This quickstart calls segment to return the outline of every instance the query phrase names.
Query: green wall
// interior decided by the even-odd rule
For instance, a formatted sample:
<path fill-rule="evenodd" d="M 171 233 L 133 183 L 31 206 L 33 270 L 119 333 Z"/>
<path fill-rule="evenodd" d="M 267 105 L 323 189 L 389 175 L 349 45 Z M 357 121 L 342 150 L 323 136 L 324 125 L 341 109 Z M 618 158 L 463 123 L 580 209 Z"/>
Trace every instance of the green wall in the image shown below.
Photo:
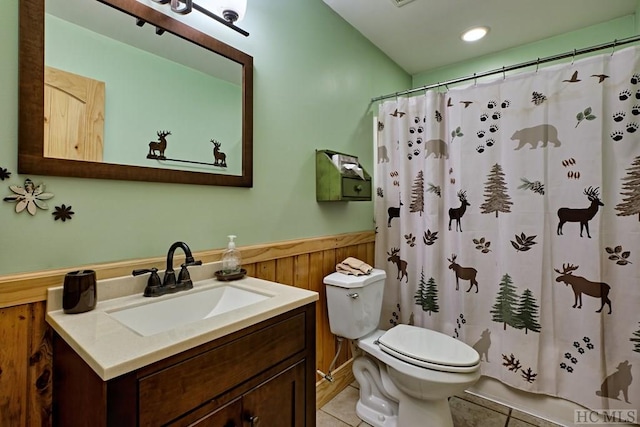
<path fill-rule="evenodd" d="M 525 62 L 558 54 L 605 43 L 618 39 L 630 37 L 639 33 L 640 29 L 636 29 L 636 22 L 634 14 L 603 23 L 528 44 L 489 55 L 416 74 L 413 77 L 412 87 L 419 87 L 487 71 L 499 69 L 502 67 Z M 493 76 L 486 79 L 496 78 Z"/>
<path fill-rule="evenodd" d="M 0 202 L 0 275 L 14 273 L 163 255 L 172 242 L 183 239 L 195 251 L 225 247 L 227 234 L 238 234 L 238 245 L 245 245 L 374 229 L 372 202 L 318 204 L 315 200 L 314 149 L 327 148 L 359 156 L 366 170 L 372 172 L 372 114 L 376 107 L 368 104 L 371 97 L 471 74 L 637 34 L 640 30 L 640 25 L 630 16 L 473 60 L 409 76 L 319 0 L 305 1 L 272 0 L 252 3 L 241 26 L 252 33 L 247 39 L 212 22 L 211 35 L 254 56 L 254 187 L 250 189 L 30 176 L 33 181 L 46 184 L 46 190 L 55 193 L 48 211 L 39 211 L 33 218 L 27 213 L 16 214 L 12 203 Z M 18 1 L 11 1 L 0 16 L 0 166 L 12 172 L 10 179 L 0 182 L 0 196 L 11 195 L 8 185 L 22 185 L 26 176 L 17 175 L 18 23 Z M 62 203 L 72 206 L 76 214 L 71 222 L 54 221 L 51 212 Z"/>
<path fill-rule="evenodd" d="M 17 175 L 18 32 L 18 1 L 7 2 L 0 16 L 0 166 L 12 172 L 11 178 L 0 182 L 0 197 L 11 195 L 8 185 L 23 185 L 26 178 L 46 185 L 46 190 L 55 194 L 48 211 L 39 210 L 34 217 L 25 212 L 16 215 L 13 203 L 0 201 L 0 275 L 144 257 L 163 256 L 173 241 L 184 240 L 194 251 L 226 247 L 227 234 L 237 234 L 239 246 L 245 245 L 374 229 L 372 202 L 318 204 L 315 200 L 314 149 L 327 148 L 359 156 L 366 169 L 372 169 L 372 120 L 368 108 L 369 100 L 377 95 L 411 87 L 411 78 L 321 1 L 270 0 L 250 3 L 247 15 L 240 25 L 252 34 L 247 39 L 212 21 L 212 35 L 254 56 L 254 185 L 252 189 Z M 53 221 L 52 211 L 63 203 L 72 206 L 75 215 L 70 222 Z"/>

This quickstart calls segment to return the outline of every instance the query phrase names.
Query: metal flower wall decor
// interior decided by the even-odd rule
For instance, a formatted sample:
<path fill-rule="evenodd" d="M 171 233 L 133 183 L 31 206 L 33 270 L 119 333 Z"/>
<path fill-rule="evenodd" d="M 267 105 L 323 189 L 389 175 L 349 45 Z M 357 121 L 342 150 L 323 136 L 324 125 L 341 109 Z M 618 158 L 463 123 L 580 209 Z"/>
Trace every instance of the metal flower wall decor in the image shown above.
<path fill-rule="evenodd" d="M 35 215 L 37 211 L 37 208 L 45 210 L 49 208 L 45 201 L 54 197 L 54 193 L 44 193 L 45 187 L 43 183 L 37 186 L 31 180 L 27 178 L 24 183 L 24 186 L 10 185 L 9 189 L 16 194 L 5 197 L 3 200 L 7 202 L 16 202 L 16 213 L 19 213 L 25 210 L 31 215 Z"/>
<path fill-rule="evenodd" d="M 4 180 L 9 178 L 11 174 L 11 172 L 9 172 L 7 168 L 0 167 L 0 180 Z"/>
<path fill-rule="evenodd" d="M 72 207 L 71 205 L 67 206 L 64 204 L 60 205 L 62 206 L 57 206 L 56 205 L 55 210 L 56 211 L 51 214 L 54 216 L 54 220 L 62 220 L 60 221 L 64 222 L 67 220 L 71 220 L 73 215 L 76 213 L 72 211 Z"/>

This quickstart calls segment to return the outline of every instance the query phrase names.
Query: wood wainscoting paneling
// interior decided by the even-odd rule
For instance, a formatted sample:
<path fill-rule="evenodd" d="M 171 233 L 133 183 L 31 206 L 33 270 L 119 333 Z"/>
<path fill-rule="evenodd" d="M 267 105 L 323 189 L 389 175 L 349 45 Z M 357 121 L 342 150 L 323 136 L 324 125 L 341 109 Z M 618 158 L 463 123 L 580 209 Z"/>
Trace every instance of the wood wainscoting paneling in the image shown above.
<path fill-rule="evenodd" d="M 133 269 L 164 266 L 165 258 L 152 258 L 3 276 L 0 276 L 0 361 L 0 426 L 51 426 L 52 397 L 51 331 L 45 321 L 46 289 L 61 285 L 65 274 L 69 271 L 81 269 L 94 269 L 100 279 L 129 275 Z M 239 247 L 243 260 L 243 266 L 251 276 L 319 292 L 319 299 L 316 305 L 316 367 L 326 374 L 337 350 L 337 342 L 329 328 L 323 277 L 335 270 L 335 264 L 350 256 L 358 258 L 372 265 L 374 261 L 374 231 L 368 231 L 258 245 Z M 349 379 L 328 384 L 318 375 L 316 379 L 322 391 L 322 399 L 339 392 Z M 206 263 L 220 260 L 223 249 L 194 253 L 195 257 Z M 344 345 L 335 366 L 349 366 L 350 352 L 348 345 Z M 182 262 L 179 256 L 175 258 L 176 266 Z"/>

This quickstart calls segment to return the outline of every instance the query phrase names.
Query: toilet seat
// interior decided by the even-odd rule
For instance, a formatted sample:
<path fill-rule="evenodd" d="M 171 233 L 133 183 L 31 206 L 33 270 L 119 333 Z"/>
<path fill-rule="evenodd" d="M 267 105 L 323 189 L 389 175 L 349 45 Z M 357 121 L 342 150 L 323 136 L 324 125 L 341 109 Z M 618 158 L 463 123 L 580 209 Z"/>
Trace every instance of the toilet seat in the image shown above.
<path fill-rule="evenodd" d="M 476 371 L 480 362 L 479 355 L 473 348 L 462 342 L 439 332 L 413 326 L 400 324 L 390 329 L 377 339 L 377 344 L 381 350 L 394 357 L 415 366 L 438 371 L 456 373 L 468 373 Z"/>

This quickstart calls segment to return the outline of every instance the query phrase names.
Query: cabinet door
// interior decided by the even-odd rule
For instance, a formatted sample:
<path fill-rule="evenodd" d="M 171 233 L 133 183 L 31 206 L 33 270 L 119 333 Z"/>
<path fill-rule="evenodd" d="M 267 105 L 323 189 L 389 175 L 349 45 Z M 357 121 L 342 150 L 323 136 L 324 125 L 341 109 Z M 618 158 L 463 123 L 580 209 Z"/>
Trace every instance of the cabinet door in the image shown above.
<path fill-rule="evenodd" d="M 243 397 L 243 426 L 254 426 L 305 427 L 305 362 L 302 361 L 286 370 L 252 390 Z"/>
<path fill-rule="evenodd" d="M 205 415 L 194 422 L 187 424 L 190 427 L 243 427 L 241 416 L 242 410 L 242 401 L 240 397 L 224 406 L 213 411 Z M 174 425 L 184 425 L 181 423 L 177 423 Z"/>

